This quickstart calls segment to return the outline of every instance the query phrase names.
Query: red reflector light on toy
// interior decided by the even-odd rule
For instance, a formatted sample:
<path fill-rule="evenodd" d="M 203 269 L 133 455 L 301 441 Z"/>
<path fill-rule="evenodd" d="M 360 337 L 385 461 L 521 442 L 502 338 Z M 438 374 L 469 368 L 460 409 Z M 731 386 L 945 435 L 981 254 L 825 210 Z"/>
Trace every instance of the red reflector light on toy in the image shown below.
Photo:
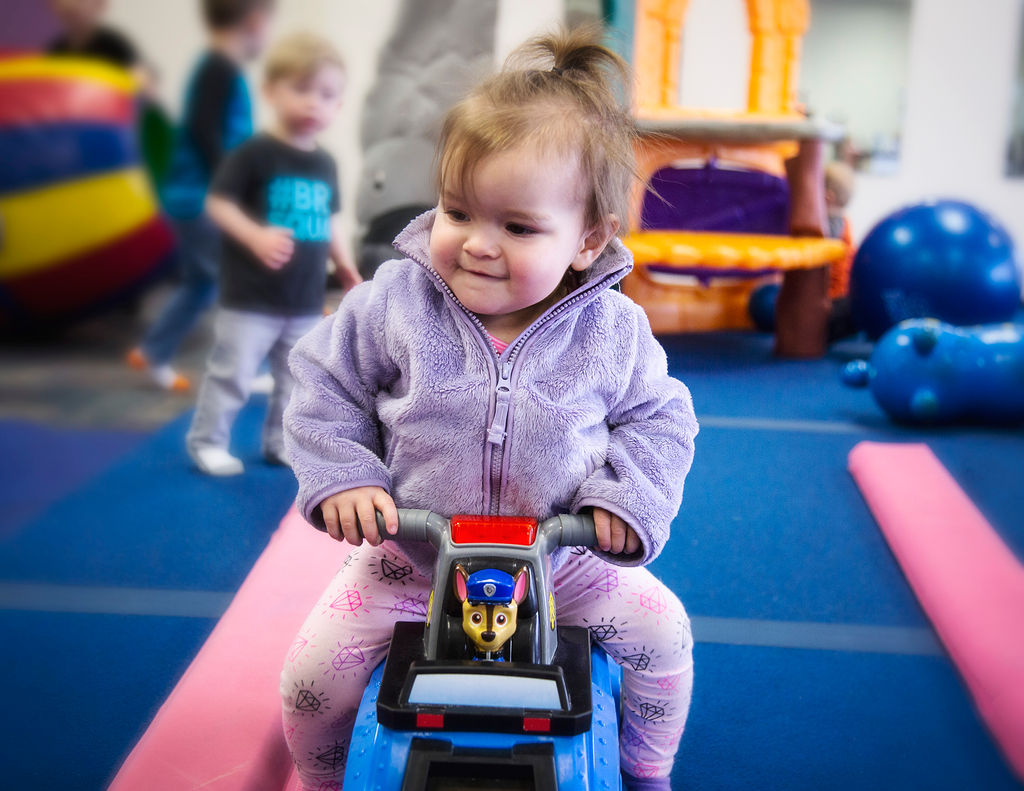
<path fill-rule="evenodd" d="M 461 544 L 486 543 L 531 546 L 537 538 L 537 519 L 524 517 L 455 515 L 450 519 L 452 543 Z"/>
<path fill-rule="evenodd" d="M 416 718 L 416 727 L 420 729 L 433 728 L 438 729 L 444 727 L 444 715 L 437 713 L 417 713 Z"/>
<path fill-rule="evenodd" d="M 529 733 L 548 733 L 551 729 L 551 723 L 549 718 L 531 717 L 523 717 L 523 731 Z"/>

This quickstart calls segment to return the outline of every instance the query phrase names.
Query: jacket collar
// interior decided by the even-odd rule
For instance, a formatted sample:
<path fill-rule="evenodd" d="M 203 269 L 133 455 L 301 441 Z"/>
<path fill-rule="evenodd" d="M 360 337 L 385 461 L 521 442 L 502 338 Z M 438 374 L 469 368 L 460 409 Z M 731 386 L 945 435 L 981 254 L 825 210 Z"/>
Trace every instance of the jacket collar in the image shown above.
<path fill-rule="evenodd" d="M 615 237 L 608 245 L 594 264 L 584 272 L 580 288 L 588 287 L 594 285 L 599 281 L 606 280 L 606 288 L 619 281 L 633 269 L 632 255 L 619 238 Z M 394 246 L 399 252 L 413 260 L 436 276 L 429 259 L 429 238 L 436 210 L 432 209 L 415 218 L 395 239 Z"/>

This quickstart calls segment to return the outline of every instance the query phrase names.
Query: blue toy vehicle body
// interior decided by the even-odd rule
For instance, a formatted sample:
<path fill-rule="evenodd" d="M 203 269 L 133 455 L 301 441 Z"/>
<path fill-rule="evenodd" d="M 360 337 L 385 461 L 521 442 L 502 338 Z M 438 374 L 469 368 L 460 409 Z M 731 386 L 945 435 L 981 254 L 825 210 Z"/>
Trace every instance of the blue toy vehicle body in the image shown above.
<path fill-rule="evenodd" d="M 505 789 L 547 791 L 618 791 L 620 785 L 618 750 L 619 669 L 601 649 L 591 648 L 588 629 L 556 626 L 548 553 L 557 546 L 593 545 L 593 522 L 585 517 L 555 517 L 539 525 L 533 520 L 456 516 L 450 521 L 423 511 L 400 511 L 398 540 L 429 540 L 439 551 L 426 622 L 397 622 L 387 660 L 374 671 L 363 697 L 353 731 L 343 787 L 350 791 L 431 791 L 443 789 Z M 530 575 L 529 594 L 521 603 L 515 635 L 490 659 L 481 661 L 463 628 L 456 585 L 451 584 L 457 568 Z"/>

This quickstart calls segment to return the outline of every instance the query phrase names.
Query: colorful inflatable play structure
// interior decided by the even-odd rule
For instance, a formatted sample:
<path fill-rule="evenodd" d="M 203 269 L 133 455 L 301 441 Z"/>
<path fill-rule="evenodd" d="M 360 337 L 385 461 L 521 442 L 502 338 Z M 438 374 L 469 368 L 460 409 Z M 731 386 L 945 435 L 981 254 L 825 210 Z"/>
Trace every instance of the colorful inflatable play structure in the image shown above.
<path fill-rule="evenodd" d="M 846 254 L 845 244 L 825 237 L 822 141 L 836 136 L 838 129 L 805 118 L 798 110 L 796 99 L 801 39 L 810 21 L 808 0 L 748 0 L 747 8 L 752 41 L 748 102 L 745 111 L 729 112 L 679 107 L 678 94 L 681 34 L 687 0 L 637 0 L 636 4 L 616 3 L 610 21 L 634 64 L 638 85 L 636 113 L 641 134 L 637 150 L 639 168 L 652 187 L 635 191 L 626 242 L 638 260 L 635 270 L 623 283 L 623 291 L 644 306 L 656 333 L 751 327 L 747 308 L 750 292 L 768 276 L 783 272 L 783 285 L 779 299 L 776 353 L 788 357 L 816 357 L 825 351 L 828 267 Z"/>
<path fill-rule="evenodd" d="M 94 61 L 33 56 L 0 58 L 0 330 L 23 329 L 63 323 L 106 306 L 137 290 L 155 275 L 172 253 L 173 241 L 140 158 L 136 129 L 135 83 L 127 73 Z"/>

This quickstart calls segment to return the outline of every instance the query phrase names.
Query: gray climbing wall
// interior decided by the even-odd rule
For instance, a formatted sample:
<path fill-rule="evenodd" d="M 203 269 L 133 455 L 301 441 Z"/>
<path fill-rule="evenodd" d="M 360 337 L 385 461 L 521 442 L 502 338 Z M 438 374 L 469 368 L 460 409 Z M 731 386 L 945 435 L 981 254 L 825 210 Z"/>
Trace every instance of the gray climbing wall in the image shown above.
<path fill-rule="evenodd" d="M 357 191 L 357 220 L 359 224 L 359 268 L 368 278 L 380 263 L 395 256 L 390 243 L 410 219 L 435 204 L 434 165 L 435 148 L 444 114 L 475 82 L 492 70 L 498 0 L 402 0 L 393 32 L 381 50 L 377 78 L 365 101 L 361 131 L 363 166 Z"/>

